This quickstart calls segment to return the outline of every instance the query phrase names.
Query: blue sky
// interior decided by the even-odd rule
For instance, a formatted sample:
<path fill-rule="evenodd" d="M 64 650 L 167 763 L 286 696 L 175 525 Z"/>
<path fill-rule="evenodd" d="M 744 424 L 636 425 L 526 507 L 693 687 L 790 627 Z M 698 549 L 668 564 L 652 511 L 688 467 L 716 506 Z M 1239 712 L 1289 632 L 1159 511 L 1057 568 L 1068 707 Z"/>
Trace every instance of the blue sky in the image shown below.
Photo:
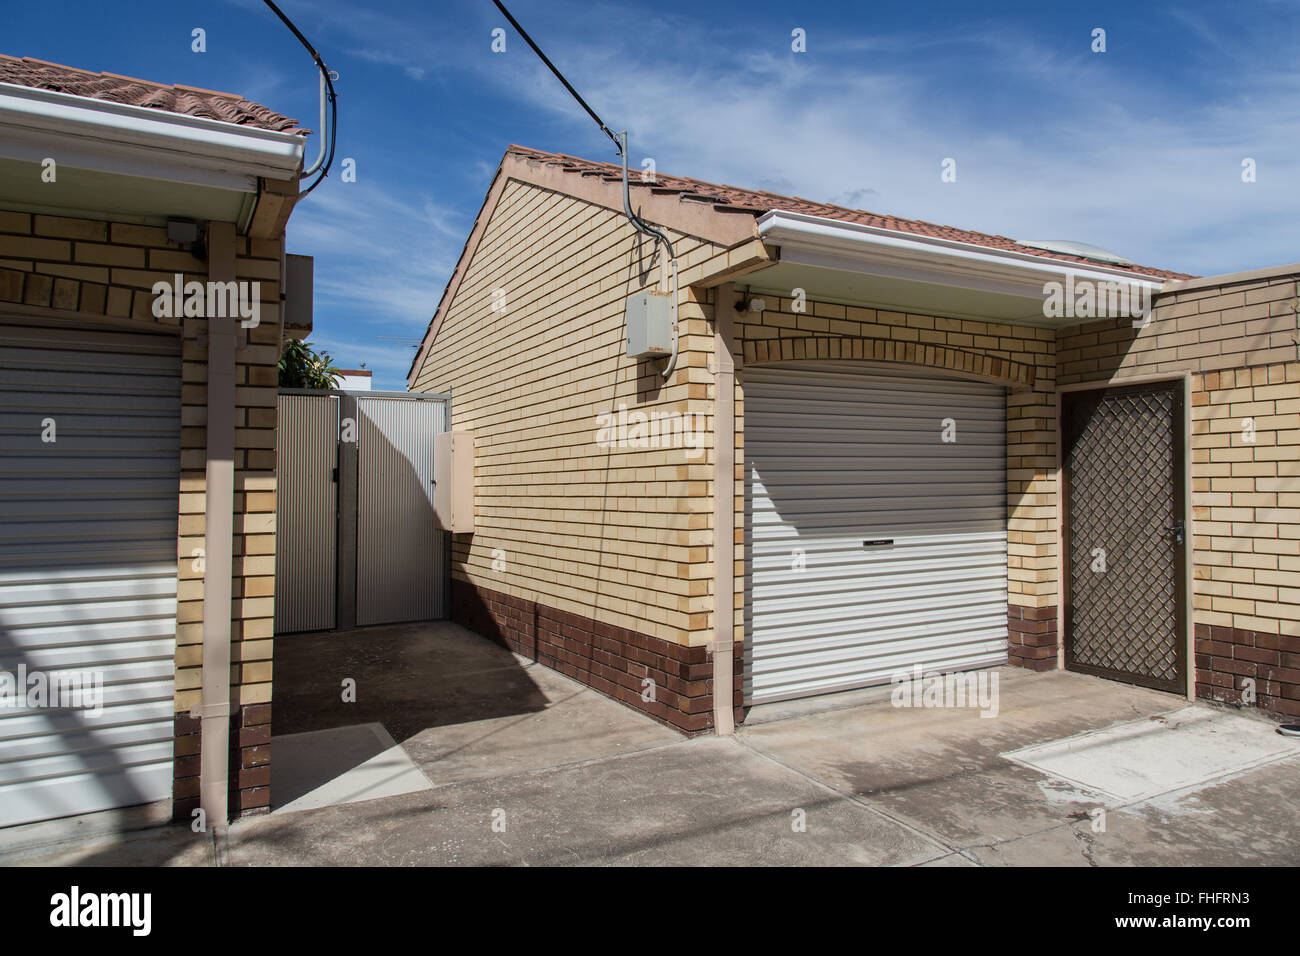
<path fill-rule="evenodd" d="M 632 157 L 654 157 L 658 170 L 1021 238 L 1089 241 L 1147 265 L 1205 275 L 1296 262 L 1300 253 L 1300 0 L 1251 0 L 1245 3 L 867 3 L 771 0 L 737 2 L 514 0 L 507 5 L 613 129 L 630 129 Z M 284 0 L 280 4 L 340 75 L 338 156 L 356 159 L 358 182 L 344 184 L 335 174 L 296 209 L 289 226 L 289 251 L 316 256 L 315 345 L 329 349 L 344 367 L 367 363 L 377 388 L 404 388 L 412 342 L 422 336 L 507 144 L 511 142 L 613 162 L 614 148 L 512 31 L 504 55 L 490 51 L 492 28 L 508 26 L 489 0 Z M 316 83 L 310 59 L 260 0 L 96 0 L 7 3 L 0 17 L 0 52 L 155 80 L 237 92 L 316 128 Z M 941 183 L 938 166 L 945 156 L 957 159 L 957 182 Z M 207 30 L 207 53 L 190 52 L 192 28 Z M 807 53 L 791 52 L 792 29 L 806 30 Z M 1092 30 L 1106 30 L 1106 53 L 1091 52 Z M 1257 182 L 1242 183 L 1241 162 L 1256 160 Z"/>

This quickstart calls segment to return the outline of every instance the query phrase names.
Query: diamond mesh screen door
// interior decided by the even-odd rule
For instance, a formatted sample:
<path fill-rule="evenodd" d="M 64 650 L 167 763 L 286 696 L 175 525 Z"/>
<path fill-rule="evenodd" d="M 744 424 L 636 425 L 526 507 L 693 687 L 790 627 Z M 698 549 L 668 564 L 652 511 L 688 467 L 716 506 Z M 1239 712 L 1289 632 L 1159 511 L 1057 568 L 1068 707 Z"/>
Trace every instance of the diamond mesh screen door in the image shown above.
<path fill-rule="evenodd" d="M 1068 393 L 1062 395 L 1066 594 L 1064 622 L 1066 665 L 1069 669 L 1164 690 L 1183 692 L 1186 686 L 1184 472 L 1182 382 Z"/>

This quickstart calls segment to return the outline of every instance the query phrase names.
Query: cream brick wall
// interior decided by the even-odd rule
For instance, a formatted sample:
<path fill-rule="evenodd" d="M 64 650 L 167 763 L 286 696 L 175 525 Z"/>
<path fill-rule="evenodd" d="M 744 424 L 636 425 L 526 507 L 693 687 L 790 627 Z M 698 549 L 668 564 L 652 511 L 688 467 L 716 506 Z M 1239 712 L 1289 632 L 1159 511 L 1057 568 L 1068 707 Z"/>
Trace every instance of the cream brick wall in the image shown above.
<path fill-rule="evenodd" d="M 624 356 L 623 315 L 626 297 L 643 287 L 636 234 L 621 213 L 512 179 L 507 182 L 413 385 L 413 391 L 452 392 L 452 426 L 473 431 L 476 439 L 476 533 L 453 538 L 453 575 L 461 580 L 679 644 L 702 644 L 708 640 L 711 457 L 707 449 L 692 457 L 685 448 L 601 448 L 597 443 L 598 415 L 620 411 L 696 414 L 711 434 L 708 359 L 713 344 L 704 301 L 684 287 L 680 300 L 680 359 L 669 384 L 659 374 L 664 362 L 637 362 Z M 718 248 L 695 237 L 670 232 L 683 272 L 719 254 Z M 505 293 L 505 311 L 493 311 L 495 289 Z M 643 240 L 639 248 L 647 263 L 653 247 Z M 494 569 L 494 552 L 504 558 L 504 570 Z"/>
<path fill-rule="evenodd" d="M 1215 372 L 1194 376 L 1192 452 L 1195 566 L 1195 619 L 1198 623 L 1300 637 L 1300 361 L 1245 369 Z"/>
<path fill-rule="evenodd" d="M 1149 325 L 1135 330 L 1128 319 L 1094 322 L 1061 332 L 1057 343 L 1063 382 L 1121 382 L 1134 376 L 1191 372 L 1194 605 L 1194 624 L 1300 637 L 1300 360 L 1294 338 L 1300 338 L 1300 277 L 1291 273 L 1158 296 Z M 1246 440 L 1247 419 L 1254 419 L 1254 442 Z"/>
<path fill-rule="evenodd" d="M 203 601 L 203 575 L 195 568 L 194 549 L 203 547 L 206 443 L 206 320 L 154 318 L 152 287 L 156 281 L 171 282 L 175 273 L 206 282 L 208 265 L 167 242 L 164 228 L 0 211 L 0 301 L 81 313 L 92 323 L 97 317 L 130 318 L 168 328 L 182 337 L 181 475 L 179 488 L 178 591 L 175 710 L 186 714 L 200 704 Z M 232 704 L 267 703 L 271 698 L 271 653 L 274 597 L 275 501 L 274 449 L 279 335 L 279 273 L 282 242 L 237 237 L 236 279 L 261 282 L 260 326 L 241 332 L 237 354 L 234 571 L 233 595 Z"/>
<path fill-rule="evenodd" d="M 1297 334 L 1296 302 L 1300 295 L 1297 277 L 1292 275 L 1234 283 L 1220 287 L 1199 288 L 1157 296 L 1148 325 L 1134 329 L 1131 318 L 1103 320 L 1061 330 L 1058 340 L 1059 377 L 1061 385 L 1185 371 L 1200 373 L 1296 361 L 1294 338 Z"/>

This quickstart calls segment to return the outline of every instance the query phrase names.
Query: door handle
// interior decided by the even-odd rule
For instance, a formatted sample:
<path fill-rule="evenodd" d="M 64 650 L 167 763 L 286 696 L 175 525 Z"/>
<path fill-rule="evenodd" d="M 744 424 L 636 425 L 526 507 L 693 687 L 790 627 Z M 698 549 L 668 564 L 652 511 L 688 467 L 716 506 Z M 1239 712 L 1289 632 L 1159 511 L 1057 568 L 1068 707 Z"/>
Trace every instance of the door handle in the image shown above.
<path fill-rule="evenodd" d="M 1183 545 L 1185 536 L 1185 525 L 1184 520 L 1178 519 L 1166 527 L 1166 532 L 1173 535 L 1177 545 Z"/>

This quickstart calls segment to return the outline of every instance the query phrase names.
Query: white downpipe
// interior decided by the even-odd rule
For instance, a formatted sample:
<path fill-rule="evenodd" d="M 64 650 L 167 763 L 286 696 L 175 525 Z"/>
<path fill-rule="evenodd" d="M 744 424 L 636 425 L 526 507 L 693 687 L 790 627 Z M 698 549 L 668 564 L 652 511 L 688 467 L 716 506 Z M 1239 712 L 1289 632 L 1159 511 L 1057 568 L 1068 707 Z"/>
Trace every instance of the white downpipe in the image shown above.
<path fill-rule="evenodd" d="M 318 156 L 309 167 L 303 170 L 302 177 L 305 178 L 315 174 L 323 165 L 326 157 L 328 142 L 328 93 L 325 74 L 322 69 L 319 78 L 319 99 L 320 103 L 319 144 Z M 333 75 L 331 79 L 338 78 Z"/>
<path fill-rule="evenodd" d="M 224 830 L 229 820 L 228 796 L 229 776 L 232 610 L 236 369 L 236 327 L 234 321 L 207 319 L 208 359 L 206 394 L 205 552 L 201 690 L 200 799 L 209 829 Z M 209 278 L 213 281 L 232 281 L 235 277 L 235 229 L 233 223 L 213 222 L 208 226 Z"/>

